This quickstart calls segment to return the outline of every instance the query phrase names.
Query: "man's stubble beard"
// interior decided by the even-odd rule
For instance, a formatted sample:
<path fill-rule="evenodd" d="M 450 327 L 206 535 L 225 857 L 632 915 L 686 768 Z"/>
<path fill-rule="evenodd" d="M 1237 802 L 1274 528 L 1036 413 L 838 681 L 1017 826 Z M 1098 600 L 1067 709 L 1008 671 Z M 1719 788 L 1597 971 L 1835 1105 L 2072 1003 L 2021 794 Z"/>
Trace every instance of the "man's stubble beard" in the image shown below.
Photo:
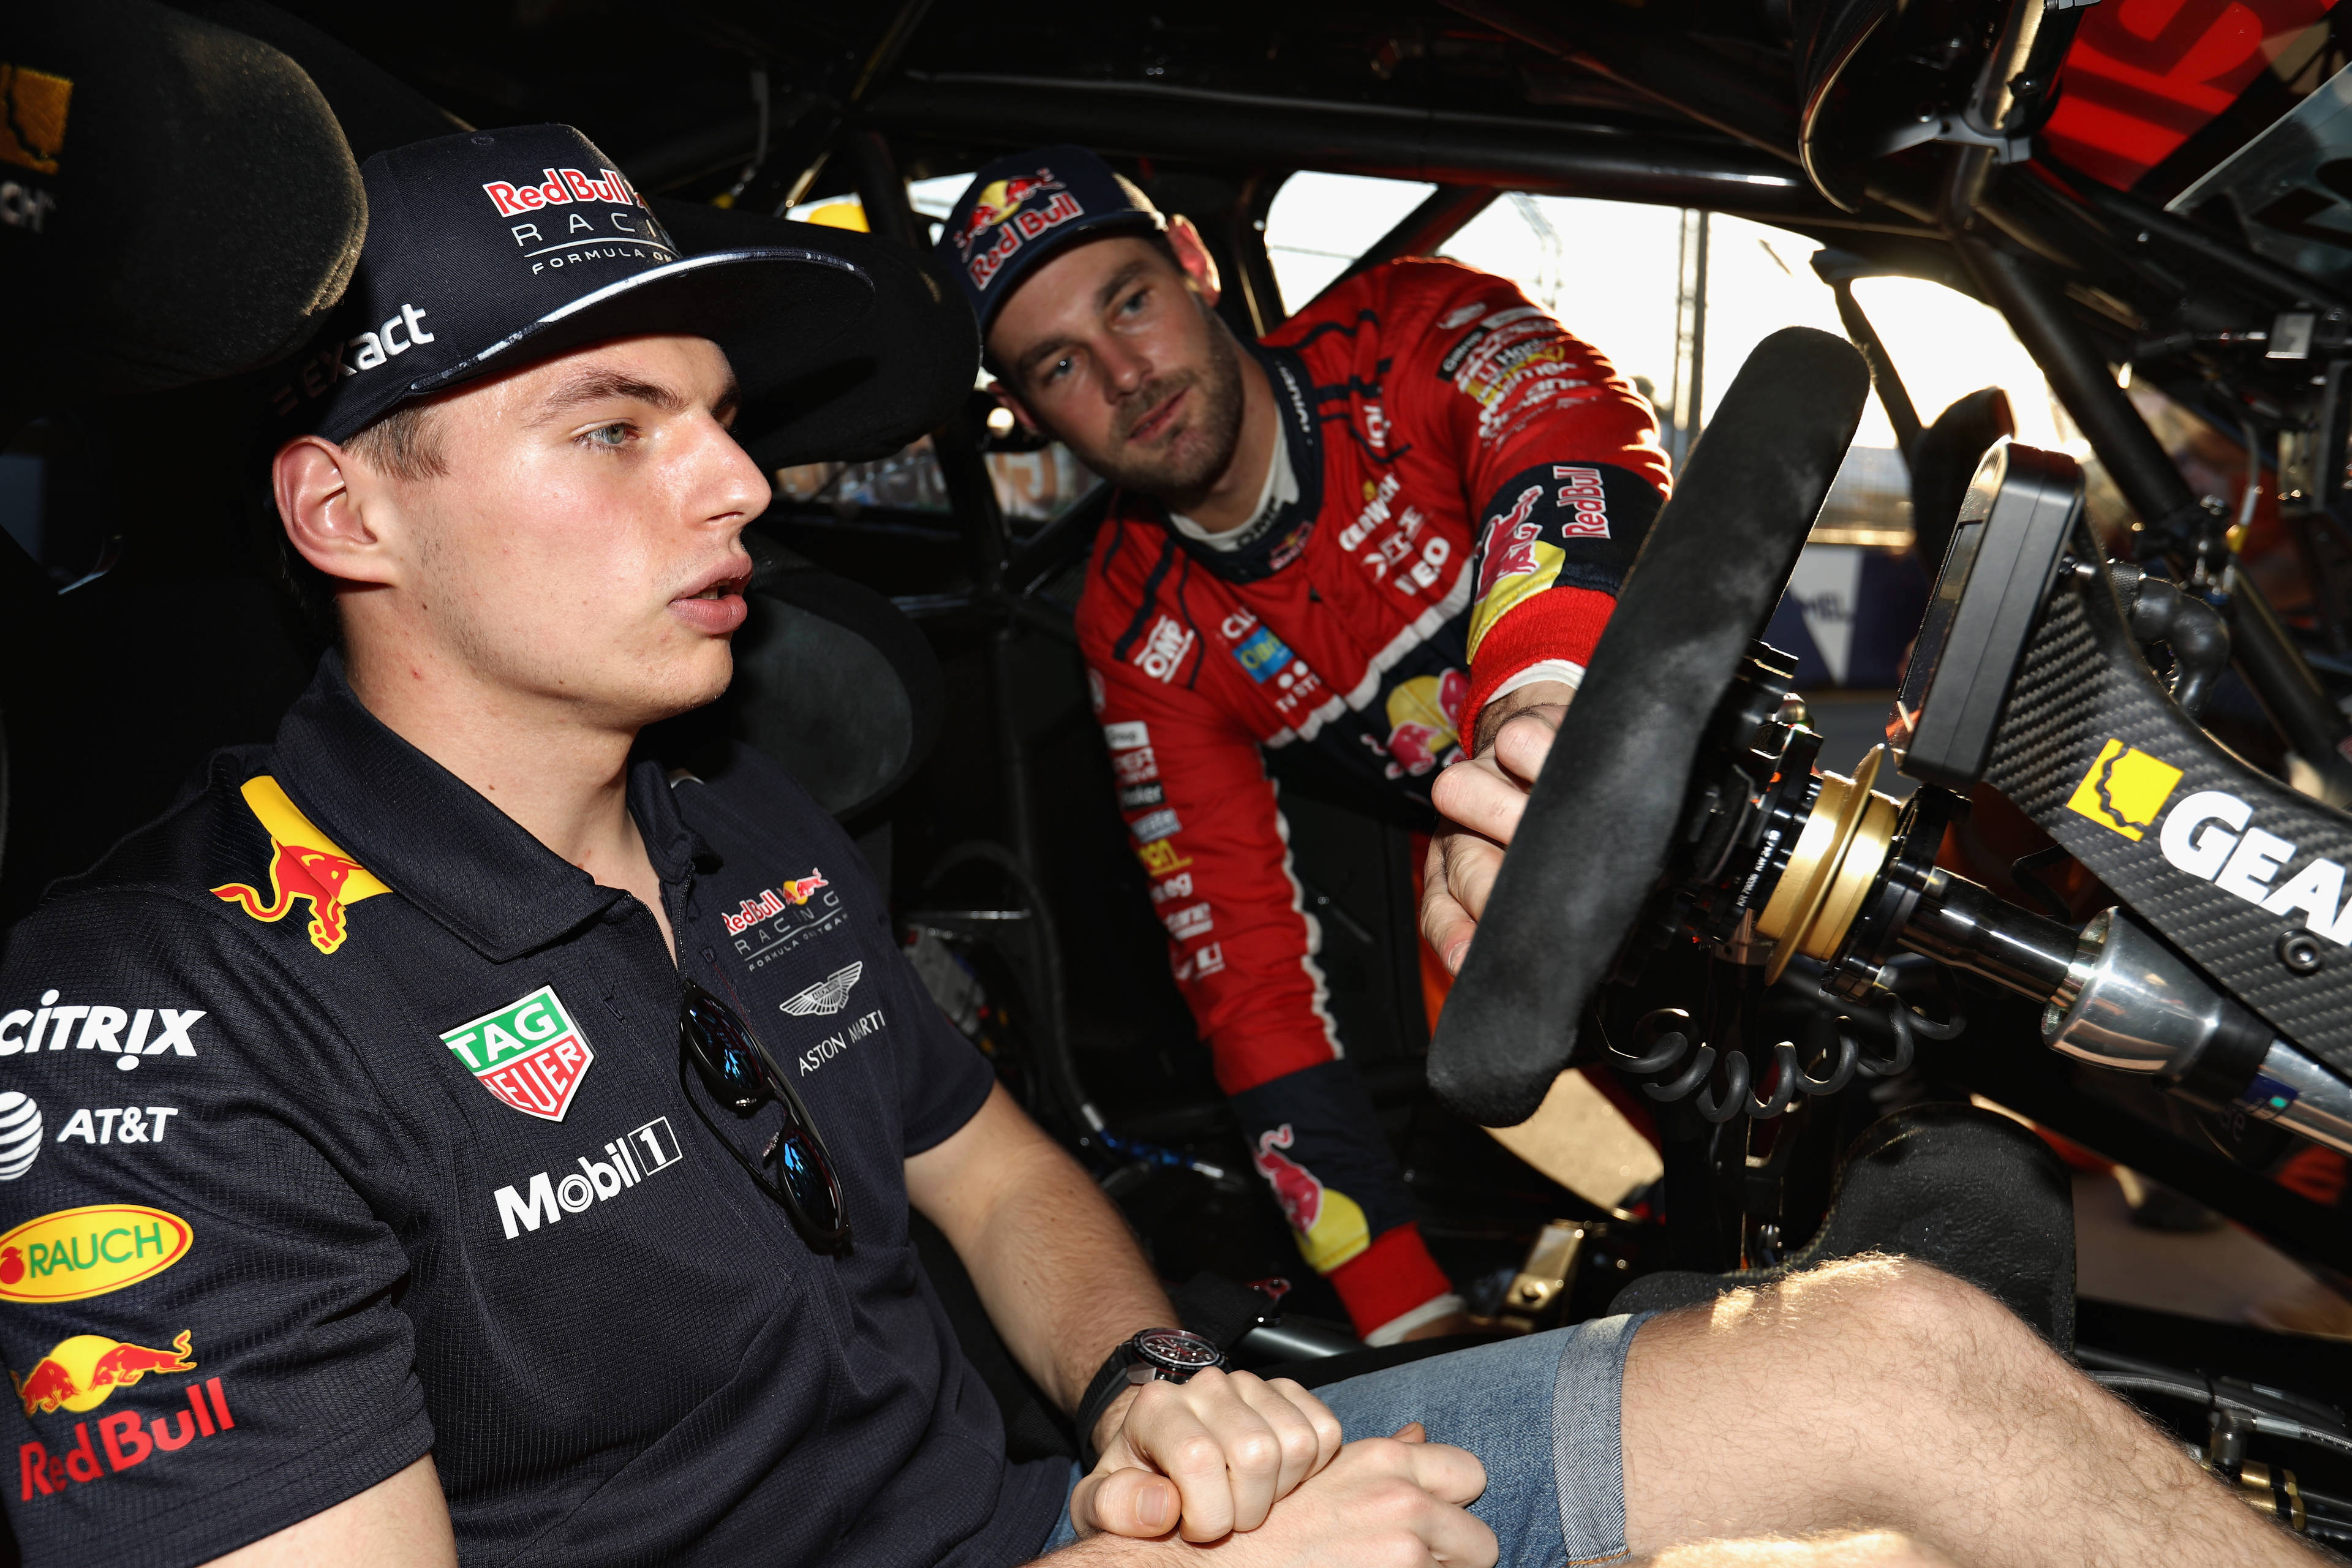
<path fill-rule="evenodd" d="M 431 617 L 436 636 L 459 668 L 490 688 L 572 705 L 603 728 L 639 730 L 708 706 L 726 694 L 735 673 L 731 636 L 722 640 L 723 658 L 716 662 L 689 655 L 672 665 L 591 638 L 585 649 L 567 649 L 528 636 L 517 636 L 515 618 L 499 614 L 499 605 L 468 591 L 467 563 L 439 530 L 424 530 L 418 564 L 425 599 L 441 606 Z"/>
<path fill-rule="evenodd" d="M 1220 318 L 1205 303 L 1201 308 L 1209 326 L 1207 363 L 1201 371 L 1155 378 L 1129 399 L 1121 421 L 1119 457 L 1103 464 L 1104 479 L 1158 500 L 1181 513 L 1199 504 L 1233 462 L 1241 433 L 1244 403 L 1239 347 Z M 1161 405 L 1179 389 L 1190 385 L 1195 395 L 1182 438 L 1163 452 L 1128 458 L 1125 426 Z"/>

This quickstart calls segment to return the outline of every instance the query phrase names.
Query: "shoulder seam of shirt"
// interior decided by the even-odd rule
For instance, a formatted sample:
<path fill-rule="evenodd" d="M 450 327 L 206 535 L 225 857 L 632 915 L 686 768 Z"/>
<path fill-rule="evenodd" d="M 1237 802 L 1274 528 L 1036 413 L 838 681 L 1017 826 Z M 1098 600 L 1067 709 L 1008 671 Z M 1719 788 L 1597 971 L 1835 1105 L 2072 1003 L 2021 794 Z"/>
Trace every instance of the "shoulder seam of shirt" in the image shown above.
<path fill-rule="evenodd" d="M 1173 535 L 1163 533 L 1161 554 L 1146 577 L 1132 617 L 1126 630 L 1113 644 L 1112 660 L 1123 662 L 1136 640 L 1142 635 L 1148 616 L 1155 605 L 1157 595 L 1175 557 L 1180 554 Z"/>
<path fill-rule="evenodd" d="M 1360 307 L 1352 321 L 1331 321 L 1318 322 L 1294 339 L 1276 345 L 1296 352 L 1304 350 L 1323 336 L 1335 332 L 1352 337 L 1364 326 L 1369 324 L 1377 330 L 1381 324 L 1379 313 L 1369 307 Z"/>

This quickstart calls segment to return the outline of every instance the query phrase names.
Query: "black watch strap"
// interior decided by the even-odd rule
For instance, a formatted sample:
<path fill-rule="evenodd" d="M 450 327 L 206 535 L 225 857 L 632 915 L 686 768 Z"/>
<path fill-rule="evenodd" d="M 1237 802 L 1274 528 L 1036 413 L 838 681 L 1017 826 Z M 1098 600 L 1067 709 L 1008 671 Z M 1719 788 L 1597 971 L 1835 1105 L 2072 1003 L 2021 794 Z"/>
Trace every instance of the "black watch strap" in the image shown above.
<path fill-rule="evenodd" d="M 1102 1415 L 1128 1384 L 1158 1380 L 1185 1382 L 1200 1371 L 1224 1366 L 1224 1348 L 1205 1336 L 1182 1329 L 1157 1328 L 1141 1331 L 1113 1351 L 1090 1384 L 1076 1415 L 1085 1468 L 1091 1470 L 1098 1459 L 1092 1443 L 1093 1433 Z"/>
<path fill-rule="evenodd" d="M 1104 1413 L 1129 1384 L 1125 1373 L 1139 1361 L 1131 1342 L 1123 1342 L 1115 1348 L 1091 1381 L 1074 1415 L 1083 1471 L 1091 1472 L 1100 1459 L 1094 1442 L 1094 1432 Z"/>

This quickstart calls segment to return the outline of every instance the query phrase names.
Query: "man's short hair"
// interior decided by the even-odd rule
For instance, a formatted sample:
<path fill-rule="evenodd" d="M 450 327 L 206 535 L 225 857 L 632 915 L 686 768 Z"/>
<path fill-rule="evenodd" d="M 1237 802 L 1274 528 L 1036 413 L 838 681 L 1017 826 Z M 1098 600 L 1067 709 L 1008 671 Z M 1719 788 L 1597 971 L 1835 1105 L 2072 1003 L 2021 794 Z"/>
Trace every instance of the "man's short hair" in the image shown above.
<path fill-rule="evenodd" d="M 378 472 L 413 482 L 443 476 L 448 471 L 446 455 L 440 445 L 436 411 L 429 400 L 402 404 L 367 425 L 340 445 Z M 319 569 L 292 546 L 272 501 L 271 520 L 276 528 L 282 576 L 307 625 L 317 635 L 340 647 L 341 639 L 334 578 Z"/>
<path fill-rule="evenodd" d="M 355 452 L 375 470 L 411 482 L 445 476 L 448 470 L 445 454 L 439 447 L 432 405 L 428 401 L 402 404 L 366 426 L 342 444 L 345 450 Z"/>

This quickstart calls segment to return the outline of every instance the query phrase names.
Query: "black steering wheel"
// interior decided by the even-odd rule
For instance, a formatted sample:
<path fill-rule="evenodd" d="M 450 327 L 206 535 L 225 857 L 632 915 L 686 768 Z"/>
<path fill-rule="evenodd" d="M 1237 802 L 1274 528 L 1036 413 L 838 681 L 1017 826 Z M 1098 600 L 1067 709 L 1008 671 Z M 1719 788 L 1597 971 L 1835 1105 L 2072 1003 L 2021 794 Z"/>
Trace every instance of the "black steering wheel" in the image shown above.
<path fill-rule="evenodd" d="M 1526 1121 L 1573 1055 L 1578 1021 L 1652 891 L 1684 811 L 1687 783 L 1698 747 L 1746 653 L 1777 605 L 1857 426 L 1871 384 L 1863 356 L 1841 337 L 1791 327 L 1765 339 L 1743 366 L 1654 523 L 1532 793 L 1429 1052 L 1430 1084 L 1450 1109 L 1487 1127 Z"/>

